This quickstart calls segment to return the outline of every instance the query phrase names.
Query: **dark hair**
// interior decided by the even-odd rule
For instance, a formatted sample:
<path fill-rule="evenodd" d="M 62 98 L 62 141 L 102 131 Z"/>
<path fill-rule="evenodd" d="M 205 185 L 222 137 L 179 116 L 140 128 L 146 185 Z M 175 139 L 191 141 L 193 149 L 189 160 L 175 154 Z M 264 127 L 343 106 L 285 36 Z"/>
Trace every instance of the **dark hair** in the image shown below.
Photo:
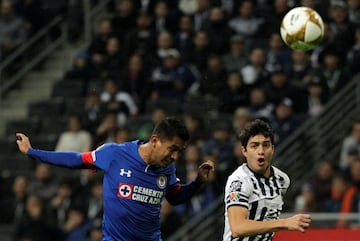
<path fill-rule="evenodd" d="M 273 131 L 269 124 L 266 122 L 260 119 L 255 119 L 255 120 L 246 125 L 243 131 L 239 134 L 238 138 L 241 142 L 242 146 L 246 148 L 247 145 L 250 138 L 260 134 L 270 138 L 272 144 L 273 142 L 274 144 L 274 136 Z"/>
<path fill-rule="evenodd" d="M 165 139 L 169 140 L 175 137 L 179 137 L 181 139 L 185 142 L 189 140 L 189 134 L 183 122 L 175 117 L 166 117 L 157 123 L 153 130 L 152 134 L 156 134 L 161 139 Z"/>

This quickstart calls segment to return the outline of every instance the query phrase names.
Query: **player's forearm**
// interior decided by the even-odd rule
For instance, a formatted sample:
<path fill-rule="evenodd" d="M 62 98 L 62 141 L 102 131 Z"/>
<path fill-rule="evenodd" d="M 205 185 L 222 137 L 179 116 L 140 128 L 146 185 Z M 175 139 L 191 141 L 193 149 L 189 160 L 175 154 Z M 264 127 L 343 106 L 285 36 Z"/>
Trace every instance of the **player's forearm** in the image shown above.
<path fill-rule="evenodd" d="M 73 152 L 61 152 L 47 151 L 35 149 L 30 148 L 27 154 L 30 158 L 47 163 L 53 165 L 72 168 L 81 168 L 85 167 L 85 166 L 82 160 L 81 153 Z"/>
<path fill-rule="evenodd" d="M 189 200 L 198 190 L 201 186 L 202 182 L 197 179 L 196 179 L 191 182 L 186 184 L 178 184 L 170 188 L 167 193 L 166 198 L 172 205 L 177 205 L 185 202 Z"/>
<path fill-rule="evenodd" d="M 285 223 L 283 219 L 278 219 L 280 220 L 262 221 L 248 220 L 244 220 L 238 223 L 237 223 L 231 227 L 232 237 L 237 237 L 252 236 L 267 233 L 274 232 L 282 229 L 286 229 Z"/>

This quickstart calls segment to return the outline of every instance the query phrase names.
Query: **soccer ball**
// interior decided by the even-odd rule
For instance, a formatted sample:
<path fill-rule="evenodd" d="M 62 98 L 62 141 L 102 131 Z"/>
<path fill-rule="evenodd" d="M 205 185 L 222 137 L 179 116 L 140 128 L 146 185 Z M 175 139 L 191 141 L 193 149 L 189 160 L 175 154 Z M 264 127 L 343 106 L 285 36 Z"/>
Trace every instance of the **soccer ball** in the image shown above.
<path fill-rule="evenodd" d="M 316 11 L 311 8 L 307 7 L 297 7 L 290 10 L 284 17 L 281 24 L 280 31 L 281 36 L 284 42 L 292 49 L 304 51 L 308 51 L 316 47 L 321 41 L 324 35 L 324 25 L 323 21 L 321 17 Z"/>

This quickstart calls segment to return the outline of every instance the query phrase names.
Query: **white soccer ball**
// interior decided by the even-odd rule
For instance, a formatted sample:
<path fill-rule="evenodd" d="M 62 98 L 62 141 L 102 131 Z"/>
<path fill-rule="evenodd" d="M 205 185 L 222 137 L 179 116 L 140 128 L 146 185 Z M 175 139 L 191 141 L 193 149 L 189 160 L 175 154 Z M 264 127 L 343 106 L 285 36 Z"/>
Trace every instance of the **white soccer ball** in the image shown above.
<path fill-rule="evenodd" d="M 304 51 L 308 51 L 318 46 L 322 39 L 324 35 L 324 25 L 323 21 L 321 17 L 314 9 L 307 7 L 297 7 L 290 10 L 284 17 L 281 24 L 280 31 L 281 36 L 284 42 L 292 49 Z"/>

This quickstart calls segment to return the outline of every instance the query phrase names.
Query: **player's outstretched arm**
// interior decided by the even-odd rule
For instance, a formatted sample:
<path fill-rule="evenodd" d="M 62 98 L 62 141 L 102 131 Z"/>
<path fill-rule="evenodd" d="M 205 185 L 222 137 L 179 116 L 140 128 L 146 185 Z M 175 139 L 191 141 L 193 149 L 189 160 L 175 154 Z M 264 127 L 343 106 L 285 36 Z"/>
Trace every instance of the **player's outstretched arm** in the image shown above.
<path fill-rule="evenodd" d="M 31 145 L 30 141 L 28 137 L 22 133 L 16 133 L 17 140 L 16 142 L 20 151 L 24 154 L 29 156 L 31 158 L 40 161 L 53 165 L 72 168 L 91 168 L 83 162 L 82 153 L 74 152 L 64 152 L 48 151 L 33 149 Z"/>

